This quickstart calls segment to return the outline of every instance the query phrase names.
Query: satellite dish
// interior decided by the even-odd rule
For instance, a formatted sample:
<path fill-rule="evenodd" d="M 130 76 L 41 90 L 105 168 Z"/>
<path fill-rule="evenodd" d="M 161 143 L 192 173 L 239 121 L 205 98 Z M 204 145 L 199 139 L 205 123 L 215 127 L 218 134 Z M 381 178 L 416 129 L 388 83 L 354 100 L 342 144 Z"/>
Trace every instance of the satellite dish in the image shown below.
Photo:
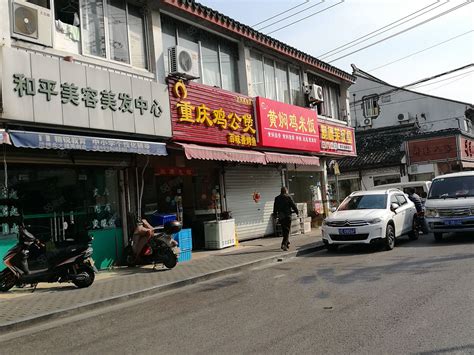
<path fill-rule="evenodd" d="M 19 6 L 15 9 L 14 14 L 15 32 L 24 35 L 37 38 L 37 34 L 38 24 L 37 20 L 38 18 L 37 10 L 23 6 Z"/>

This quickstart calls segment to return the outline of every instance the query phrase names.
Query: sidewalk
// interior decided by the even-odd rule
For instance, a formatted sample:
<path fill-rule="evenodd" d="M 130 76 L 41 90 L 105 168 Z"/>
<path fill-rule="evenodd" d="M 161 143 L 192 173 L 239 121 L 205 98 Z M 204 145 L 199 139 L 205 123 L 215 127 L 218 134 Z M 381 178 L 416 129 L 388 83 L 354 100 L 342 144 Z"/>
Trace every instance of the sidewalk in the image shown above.
<path fill-rule="evenodd" d="M 78 289 L 73 284 L 40 284 L 33 294 L 31 288 L 18 289 L 14 288 L 9 292 L 0 294 L 0 334 L 6 331 L 20 329 L 48 319 L 63 317 L 107 305 L 154 294 L 167 290 L 174 289 L 227 274 L 237 272 L 261 264 L 271 263 L 279 258 L 287 258 L 302 254 L 309 253 L 323 248 L 319 228 L 307 234 L 291 237 L 291 249 L 287 252 L 282 252 L 280 248 L 280 238 L 263 238 L 240 243 L 239 246 L 216 251 L 201 251 L 193 252 L 191 261 L 179 264 L 174 269 L 170 270 L 158 267 L 154 272 L 151 267 L 131 268 L 116 268 L 110 271 L 104 271 L 96 275 L 96 281 L 90 288 Z"/>

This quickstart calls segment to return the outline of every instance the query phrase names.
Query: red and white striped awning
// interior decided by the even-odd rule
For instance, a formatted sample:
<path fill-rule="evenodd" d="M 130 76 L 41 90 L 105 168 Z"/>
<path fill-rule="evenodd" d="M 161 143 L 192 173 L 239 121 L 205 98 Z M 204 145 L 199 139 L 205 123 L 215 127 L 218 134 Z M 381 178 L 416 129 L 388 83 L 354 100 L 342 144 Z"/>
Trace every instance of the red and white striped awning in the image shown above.
<path fill-rule="evenodd" d="M 228 161 L 250 163 L 256 163 L 265 165 L 267 162 L 264 153 L 247 150 L 243 150 L 221 147 L 213 147 L 190 144 L 178 143 L 184 148 L 185 154 L 187 159 L 196 159 L 209 160 Z"/>
<path fill-rule="evenodd" d="M 267 163 L 278 163 L 289 164 L 306 165 L 319 166 L 320 165 L 318 157 L 310 156 L 298 155 L 288 154 L 272 153 L 266 152 L 265 155 Z"/>

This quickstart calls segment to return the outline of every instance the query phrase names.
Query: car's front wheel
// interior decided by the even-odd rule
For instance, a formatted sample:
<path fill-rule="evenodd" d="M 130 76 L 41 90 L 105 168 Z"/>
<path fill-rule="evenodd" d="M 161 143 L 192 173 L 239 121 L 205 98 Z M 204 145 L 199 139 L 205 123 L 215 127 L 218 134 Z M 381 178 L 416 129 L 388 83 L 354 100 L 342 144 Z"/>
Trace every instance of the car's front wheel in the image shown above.
<path fill-rule="evenodd" d="M 393 249 L 395 245 L 395 230 L 393 226 L 394 225 L 388 224 L 386 229 L 385 246 L 385 250 L 387 250 L 388 251 Z"/>

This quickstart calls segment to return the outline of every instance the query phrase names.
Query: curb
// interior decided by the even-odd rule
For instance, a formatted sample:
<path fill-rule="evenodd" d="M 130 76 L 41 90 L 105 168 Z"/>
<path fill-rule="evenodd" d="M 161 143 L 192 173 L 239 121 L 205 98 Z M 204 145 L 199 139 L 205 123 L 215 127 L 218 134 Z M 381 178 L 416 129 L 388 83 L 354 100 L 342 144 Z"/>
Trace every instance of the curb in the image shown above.
<path fill-rule="evenodd" d="M 55 311 L 39 315 L 0 325 L 0 335 L 4 335 L 8 332 L 21 330 L 46 321 L 63 318 L 104 307 L 118 304 L 156 294 L 159 292 L 164 292 L 174 290 L 201 282 L 210 280 L 252 268 L 256 266 L 260 266 L 287 259 L 308 254 L 325 249 L 323 242 L 316 242 L 307 247 L 303 247 L 298 250 L 283 253 L 278 256 L 272 256 L 245 263 L 219 270 L 177 281 L 123 294 L 108 298 L 79 305 L 80 306 Z"/>

